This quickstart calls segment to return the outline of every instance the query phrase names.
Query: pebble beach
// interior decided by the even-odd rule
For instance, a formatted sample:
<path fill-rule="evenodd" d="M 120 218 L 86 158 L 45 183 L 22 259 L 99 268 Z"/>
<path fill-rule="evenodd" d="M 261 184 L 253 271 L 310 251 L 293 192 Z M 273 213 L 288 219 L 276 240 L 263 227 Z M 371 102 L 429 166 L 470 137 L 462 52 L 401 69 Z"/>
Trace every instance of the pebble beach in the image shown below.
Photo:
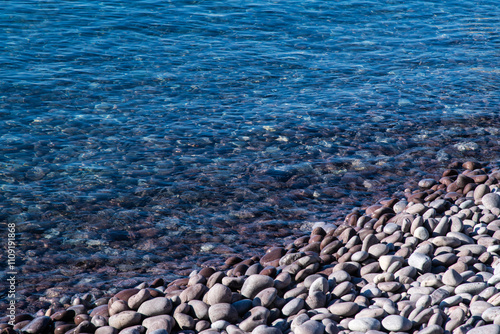
<path fill-rule="evenodd" d="M 495 0 L 392 1 L 252 0 L 144 0 L 129 2 L 105 0 L 39 1 L 9 0 L 0 13 L 0 66 L 0 233 L 3 246 L 0 255 L 0 334 L 239 333 L 437 333 L 498 332 L 499 257 L 500 81 L 500 8 Z"/>
<path fill-rule="evenodd" d="M 225 270 L 208 267 L 192 272 L 186 277 L 167 282 L 162 277 L 152 278 L 132 288 L 124 289 L 113 295 L 99 298 L 90 293 L 62 300 L 66 304 L 39 310 L 34 314 L 25 313 L 0 318 L 2 333 L 94 333 L 98 334 L 237 333 L 309 334 L 370 333 L 500 333 L 500 167 L 469 161 L 450 165 L 440 177 L 421 179 L 416 189 L 406 189 L 402 198 L 388 198 L 346 216 L 343 224 L 317 223 L 309 234 L 296 239 L 282 247 L 271 247 L 263 254 L 249 258 L 234 256 L 225 259 Z"/>

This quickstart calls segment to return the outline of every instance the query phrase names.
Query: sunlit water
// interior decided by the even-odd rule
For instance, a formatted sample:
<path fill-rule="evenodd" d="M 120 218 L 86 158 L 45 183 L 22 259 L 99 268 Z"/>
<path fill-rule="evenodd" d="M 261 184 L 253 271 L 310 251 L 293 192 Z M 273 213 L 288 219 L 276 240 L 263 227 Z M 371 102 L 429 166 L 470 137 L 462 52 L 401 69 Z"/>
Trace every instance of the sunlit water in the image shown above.
<path fill-rule="evenodd" d="M 70 294 L 97 288 L 105 291 L 155 277 L 173 278 L 205 265 L 219 265 L 227 256 L 261 254 L 264 248 L 300 235 L 315 221 L 340 222 L 349 211 L 391 195 L 425 176 L 436 176 L 450 161 L 471 159 L 491 163 L 499 160 L 500 7 L 496 1 L 250 1 L 139 1 L 122 4 L 117 1 L 11 1 L 0 9 L 0 152 L 0 219 L 18 226 L 19 299 L 32 300 L 44 295 L 46 289 Z"/>

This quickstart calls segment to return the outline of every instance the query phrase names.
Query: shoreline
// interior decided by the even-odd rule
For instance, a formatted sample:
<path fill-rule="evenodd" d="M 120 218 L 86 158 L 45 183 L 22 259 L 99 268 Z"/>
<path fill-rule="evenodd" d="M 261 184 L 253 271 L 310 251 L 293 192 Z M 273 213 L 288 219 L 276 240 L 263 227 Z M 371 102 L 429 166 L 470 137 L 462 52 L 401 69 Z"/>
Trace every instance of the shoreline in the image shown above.
<path fill-rule="evenodd" d="M 478 326 L 482 330 L 500 331 L 500 306 L 500 293 L 496 286 L 500 279 L 500 229 L 500 201 L 499 190 L 500 170 L 469 161 L 463 164 L 452 163 L 439 180 L 422 179 L 415 190 L 405 190 L 405 198 L 386 199 L 365 208 L 364 212 L 355 211 L 347 215 L 343 225 L 318 223 L 308 236 L 299 237 L 283 247 L 273 247 L 260 257 L 246 259 L 235 256 L 226 259 L 224 268 L 204 268 L 167 284 L 162 278 L 140 284 L 135 288 L 122 290 L 110 298 L 97 298 L 89 294 L 71 298 L 63 308 L 40 310 L 35 315 L 17 314 L 13 320 L 7 316 L 0 320 L 2 332 L 57 333 L 149 333 L 162 328 L 168 333 L 238 333 L 242 331 L 256 333 L 334 333 L 396 331 L 430 333 L 465 333 Z"/>

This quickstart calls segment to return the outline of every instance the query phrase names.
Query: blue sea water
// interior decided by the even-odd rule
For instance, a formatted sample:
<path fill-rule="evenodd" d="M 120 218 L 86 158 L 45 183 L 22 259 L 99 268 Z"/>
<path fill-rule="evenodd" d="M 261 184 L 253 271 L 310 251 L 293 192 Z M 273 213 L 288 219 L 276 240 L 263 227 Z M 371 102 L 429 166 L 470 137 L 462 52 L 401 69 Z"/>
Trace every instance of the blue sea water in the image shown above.
<path fill-rule="evenodd" d="M 0 218 L 7 222 L 15 222 L 18 230 L 19 267 L 26 283 L 19 290 L 27 296 L 56 286 L 72 293 L 93 286 L 109 289 L 116 278 L 172 277 L 234 254 L 252 255 L 303 232 L 300 227 L 316 221 L 339 222 L 349 210 L 371 204 L 427 176 L 435 176 L 451 161 L 470 159 L 485 162 L 499 161 L 500 8 L 497 1 L 308 1 L 231 0 L 227 1 L 10 1 L 3 4 L 0 13 Z"/>

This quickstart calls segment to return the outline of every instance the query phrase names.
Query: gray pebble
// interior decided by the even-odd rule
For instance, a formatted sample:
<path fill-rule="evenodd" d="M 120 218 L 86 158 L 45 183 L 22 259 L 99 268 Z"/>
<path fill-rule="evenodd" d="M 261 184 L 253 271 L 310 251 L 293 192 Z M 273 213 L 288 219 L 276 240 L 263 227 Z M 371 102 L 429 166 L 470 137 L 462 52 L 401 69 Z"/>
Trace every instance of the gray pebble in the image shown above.
<path fill-rule="evenodd" d="M 413 326 L 412 322 L 408 319 L 399 315 L 389 315 L 383 319 L 381 323 L 383 327 L 384 328 L 389 331 L 398 332 L 405 332 L 410 330 Z"/>
<path fill-rule="evenodd" d="M 380 321 L 374 318 L 370 318 L 366 317 L 368 318 L 357 318 L 349 322 L 348 326 L 351 331 L 364 332 L 364 333 L 368 331 L 369 330 L 380 330 L 381 326 Z"/>
<path fill-rule="evenodd" d="M 483 196 L 481 200 L 482 200 L 482 203 L 486 209 L 491 210 L 494 208 L 500 208 L 500 195 L 496 193 L 488 193 Z"/>
<path fill-rule="evenodd" d="M 431 258 L 428 256 L 424 254 L 420 253 L 414 253 L 409 257 L 408 262 L 408 264 L 418 270 L 425 273 L 430 271 L 432 264 Z"/>
<path fill-rule="evenodd" d="M 241 295 L 247 298 L 252 299 L 261 291 L 274 285 L 274 281 L 271 277 L 264 275 L 252 275 L 247 277 L 241 289 Z"/>

